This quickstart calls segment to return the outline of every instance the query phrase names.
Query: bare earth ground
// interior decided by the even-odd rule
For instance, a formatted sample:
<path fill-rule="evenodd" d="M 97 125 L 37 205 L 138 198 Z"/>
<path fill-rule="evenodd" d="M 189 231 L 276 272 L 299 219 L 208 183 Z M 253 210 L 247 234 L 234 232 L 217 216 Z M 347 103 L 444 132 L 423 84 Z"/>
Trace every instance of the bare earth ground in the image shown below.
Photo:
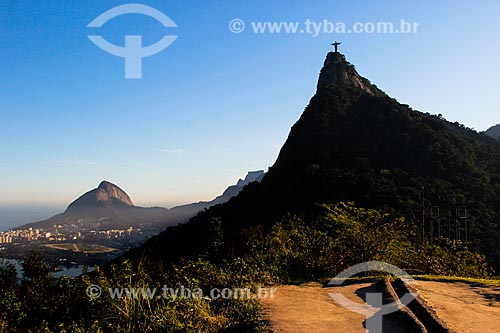
<path fill-rule="evenodd" d="M 500 287 L 488 286 L 480 283 L 464 282 L 450 282 L 418 281 L 418 285 L 413 285 L 418 291 L 420 296 L 430 308 L 435 311 L 437 316 L 446 323 L 451 330 L 457 333 L 496 333 L 500 332 Z"/>
<path fill-rule="evenodd" d="M 350 333 L 363 333 L 367 331 L 363 328 L 364 316 L 349 311 L 336 303 L 333 299 L 328 296 L 328 291 L 323 288 L 321 284 L 317 283 L 310 283 L 298 286 L 287 286 L 277 287 L 274 299 L 271 300 L 267 299 L 262 302 L 270 321 L 272 329 L 276 332 L 285 332 L 308 333 L 312 332 L 323 333 L 329 332 Z"/>
<path fill-rule="evenodd" d="M 365 304 L 362 297 L 368 292 L 376 292 L 373 283 L 358 283 L 340 287 L 330 288 L 324 288 L 318 283 L 309 283 L 298 286 L 287 286 L 277 287 L 274 299 L 262 301 L 273 332 L 310 333 L 324 333 L 363 333 L 367 332 L 364 327 L 365 316 L 350 311 L 335 302 L 328 294 L 333 292 L 342 294 L 353 301 Z M 401 332 L 406 332 L 406 328 L 402 327 L 396 318 L 389 318 L 384 321 L 384 333 Z"/>

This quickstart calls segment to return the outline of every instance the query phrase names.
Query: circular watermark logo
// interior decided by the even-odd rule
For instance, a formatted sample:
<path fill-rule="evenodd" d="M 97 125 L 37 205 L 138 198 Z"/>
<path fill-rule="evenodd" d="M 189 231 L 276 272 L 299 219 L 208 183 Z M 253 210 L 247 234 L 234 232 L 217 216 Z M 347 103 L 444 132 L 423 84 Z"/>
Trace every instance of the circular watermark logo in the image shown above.
<path fill-rule="evenodd" d="M 382 316 L 388 314 L 395 312 L 412 302 L 417 297 L 417 293 L 408 293 L 404 295 L 400 299 L 388 304 L 383 304 L 383 293 L 366 293 L 366 304 L 357 303 L 352 301 L 340 293 L 329 293 L 329 296 L 342 306 L 349 310 L 366 316 L 366 327 L 369 332 L 373 332 L 382 333 Z M 402 279 L 407 284 L 415 284 L 416 282 L 410 275 L 403 270 L 395 266 L 384 262 L 376 261 L 369 261 L 350 267 L 339 274 L 328 283 L 327 286 L 340 286 L 344 283 L 346 279 L 364 272 L 376 271 L 388 273 Z"/>
<path fill-rule="evenodd" d="M 92 300 L 98 299 L 101 296 L 102 292 L 101 287 L 97 285 L 91 285 L 87 287 L 86 292 L 87 296 Z"/>

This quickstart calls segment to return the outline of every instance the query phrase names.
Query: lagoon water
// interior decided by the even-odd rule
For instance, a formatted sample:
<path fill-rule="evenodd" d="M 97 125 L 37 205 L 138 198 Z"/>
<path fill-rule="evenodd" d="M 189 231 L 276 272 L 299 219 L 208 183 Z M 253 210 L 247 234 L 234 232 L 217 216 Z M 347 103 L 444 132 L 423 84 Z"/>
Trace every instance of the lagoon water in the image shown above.
<path fill-rule="evenodd" d="M 84 266 L 79 265 L 77 266 L 70 266 L 72 267 L 61 266 L 58 268 L 62 269 L 58 271 L 53 273 L 53 276 L 56 277 L 66 276 L 69 277 L 76 277 L 82 274 L 83 270 L 84 270 Z M 5 263 L 9 263 L 14 265 L 16 267 L 18 278 L 22 278 L 23 271 L 22 270 L 22 261 L 14 259 L 3 259 L 1 260 L 0 261 L 0 265 L 2 264 L 2 260 Z M 87 271 L 90 272 L 96 269 L 93 267 L 87 267 Z"/>

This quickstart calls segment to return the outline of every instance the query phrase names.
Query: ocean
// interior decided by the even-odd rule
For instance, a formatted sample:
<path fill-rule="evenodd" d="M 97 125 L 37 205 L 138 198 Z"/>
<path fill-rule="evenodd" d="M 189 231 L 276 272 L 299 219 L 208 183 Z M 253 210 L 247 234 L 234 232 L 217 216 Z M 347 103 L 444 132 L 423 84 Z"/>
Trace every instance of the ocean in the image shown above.
<path fill-rule="evenodd" d="M 0 205 L 0 231 L 7 231 L 13 228 L 29 223 L 41 221 L 64 211 L 65 207 L 62 205 L 34 205 L 30 206 L 26 205 Z"/>

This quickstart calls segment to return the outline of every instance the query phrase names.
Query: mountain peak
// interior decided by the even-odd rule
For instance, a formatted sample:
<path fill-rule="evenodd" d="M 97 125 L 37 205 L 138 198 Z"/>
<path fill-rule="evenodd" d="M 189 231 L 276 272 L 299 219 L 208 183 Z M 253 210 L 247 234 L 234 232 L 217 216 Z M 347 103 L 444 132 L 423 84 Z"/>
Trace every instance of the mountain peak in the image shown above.
<path fill-rule="evenodd" d="M 121 189 L 121 188 L 114 184 L 108 181 L 103 180 L 99 185 L 97 189 L 99 194 L 99 190 L 103 190 L 105 194 L 103 199 L 105 199 L 102 201 L 107 201 L 112 198 L 116 199 L 121 202 L 131 206 L 133 205 L 133 203 L 127 193 Z"/>
<path fill-rule="evenodd" d="M 329 52 L 326 58 L 322 69 L 321 70 L 317 86 L 318 91 L 325 87 L 335 85 L 345 85 L 359 88 L 372 95 L 379 96 L 386 95 L 367 79 L 359 75 L 353 65 L 347 61 L 344 55 L 338 52 Z"/>
<path fill-rule="evenodd" d="M 127 206 L 133 206 L 133 203 L 127 193 L 120 188 L 116 185 L 108 181 L 102 181 L 98 187 L 86 193 L 73 202 L 68 206 L 68 210 L 84 207 L 88 208 L 91 207 L 95 207 L 103 205 L 108 205 L 123 204 Z"/>
<path fill-rule="evenodd" d="M 247 185 L 252 182 L 256 181 L 260 181 L 263 177 L 265 173 L 265 171 L 263 170 L 259 170 L 255 171 L 249 171 L 246 176 L 245 179 L 239 179 L 236 185 L 237 186 L 242 187 Z"/>
<path fill-rule="evenodd" d="M 97 189 L 102 189 L 106 191 L 107 191 L 113 188 L 119 188 L 118 186 L 108 181 L 104 180 L 98 185 Z"/>

